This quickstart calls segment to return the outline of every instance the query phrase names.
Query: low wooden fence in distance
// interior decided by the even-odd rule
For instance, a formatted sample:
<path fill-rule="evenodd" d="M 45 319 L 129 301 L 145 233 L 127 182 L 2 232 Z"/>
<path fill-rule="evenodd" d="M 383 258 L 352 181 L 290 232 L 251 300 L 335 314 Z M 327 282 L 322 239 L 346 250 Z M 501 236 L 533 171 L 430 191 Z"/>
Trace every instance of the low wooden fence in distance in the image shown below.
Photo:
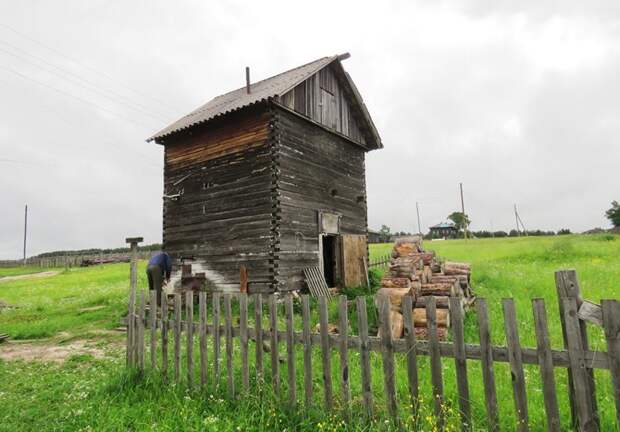
<path fill-rule="evenodd" d="M 388 266 L 390 264 L 391 258 L 390 254 L 386 254 L 385 256 L 381 256 L 370 260 L 369 263 L 368 267 L 371 268 L 384 268 Z"/>
<path fill-rule="evenodd" d="M 519 431 L 528 430 L 528 401 L 523 364 L 537 365 L 540 370 L 548 430 L 556 431 L 573 426 L 582 431 L 599 430 L 593 369 L 603 369 L 610 373 L 619 424 L 620 420 L 620 300 L 604 300 L 601 307 L 589 305 L 583 309 L 575 271 L 561 271 L 556 274 L 565 350 L 551 349 L 544 299 L 534 299 L 532 303 L 537 347 L 521 347 L 513 299 L 504 299 L 503 305 L 506 346 L 491 345 L 487 302 L 480 298 L 475 301 L 475 312 L 479 329 L 479 344 L 465 344 L 463 314 L 458 298 L 451 298 L 451 342 L 440 341 L 437 334 L 436 305 L 432 296 L 426 304 L 428 340 L 417 340 L 411 313 L 404 313 L 404 338 L 394 340 L 391 335 L 390 305 L 386 298 L 378 298 L 380 336 L 369 335 L 366 298 L 358 297 L 351 305 L 344 296 L 338 297 L 338 334 L 329 334 L 328 299 L 318 298 L 319 333 L 311 329 L 311 302 L 309 296 L 301 296 L 301 320 L 296 316 L 293 296 L 230 294 L 187 293 L 174 295 L 170 305 L 165 295 L 159 308 L 154 293 L 140 292 L 136 299 L 134 266 L 132 266 L 132 288 L 129 305 L 127 364 L 142 370 L 148 365 L 166 378 L 185 382 L 187 386 L 206 386 L 210 380 L 218 384 L 225 374 L 229 397 L 248 391 L 251 373 L 258 385 L 268 385 L 277 396 L 284 396 L 282 387 L 286 388 L 286 398 L 292 405 L 301 404 L 296 377 L 301 373 L 300 388 L 306 409 L 313 403 L 312 353 L 317 346 L 320 350 L 322 371 L 322 394 L 326 410 L 334 411 L 334 384 L 332 380 L 332 351 L 339 357 L 339 406 L 345 419 L 349 417 L 352 397 L 349 379 L 349 355 L 351 351 L 359 353 L 362 395 L 352 395 L 361 400 L 366 414 L 371 418 L 374 412 L 370 352 L 380 352 L 383 366 L 383 391 L 389 415 L 399 424 L 399 404 L 405 404 L 415 411 L 419 398 L 419 356 L 429 357 L 435 419 L 440 430 L 444 425 L 445 419 L 442 358 L 454 359 L 461 424 L 465 430 L 472 427 L 467 360 L 478 360 L 482 373 L 487 421 L 490 430 L 499 430 L 498 405 L 493 364 L 497 362 L 509 363 Z M 570 397 L 574 425 L 561 424 L 554 372 L 554 368 L 568 368 Z M 608 347 L 607 352 L 594 352 L 589 349 L 584 320 L 601 323 L 604 328 Z M 395 377 L 395 356 L 404 356 L 408 381 L 408 400 L 397 400 Z M 286 346 L 286 375 L 281 377 L 279 346 Z M 356 314 L 358 334 L 350 332 L 349 311 Z M 404 297 L 402 309 L 411 311 L 413 298 Z M 303 366 L 296 365 L 296 352 L 303 349 Z M 264 353 L 265 341 L 270 346 L 270 354 Z M 234 380 L 238 371 L 241 377 L 240 385 Z M 250 370 L 249 356 L 256 357 Z M 185 351 L 186 364 L 182 365 L 182 351 Z M 256 342 L 251 354 L 251 341 Z M 262 302 L 268 306 L 266 314 Z M 285 313 L 281 316 L 281 302 Z"/>
<path fill-rule="evenodd" d="M 130 252 L 126 253 L 108 253 L 80 255 L 62 255 L 46 257 L 35 257 L 27 258 L 25 264 L 23 260 L 0 260 L 0 268 L 18 267 L 24 265 L 43 268 L 62 268 L 79 267 L 84 262 L 88 260 L 92 262 L 102 261 L 104 264 L 106 260 L 125 259 L 129 262 L 130 256 Z M 147 259 L 151 257 L 154 251 L 138 251 L 137 255 L 139 259 Z"/>

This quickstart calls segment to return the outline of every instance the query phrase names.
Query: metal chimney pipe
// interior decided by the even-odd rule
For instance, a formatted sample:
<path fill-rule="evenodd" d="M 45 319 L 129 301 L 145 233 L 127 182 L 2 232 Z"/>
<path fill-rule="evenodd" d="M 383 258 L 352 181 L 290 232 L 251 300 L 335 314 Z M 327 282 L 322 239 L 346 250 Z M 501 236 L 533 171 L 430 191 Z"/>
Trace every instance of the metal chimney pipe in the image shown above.
<path fill-rule="evenodd" d="M 250 68 L 246 66 L 245 71 L 246 69 L 246 90 L 247 94 L 250 94 Z"/>

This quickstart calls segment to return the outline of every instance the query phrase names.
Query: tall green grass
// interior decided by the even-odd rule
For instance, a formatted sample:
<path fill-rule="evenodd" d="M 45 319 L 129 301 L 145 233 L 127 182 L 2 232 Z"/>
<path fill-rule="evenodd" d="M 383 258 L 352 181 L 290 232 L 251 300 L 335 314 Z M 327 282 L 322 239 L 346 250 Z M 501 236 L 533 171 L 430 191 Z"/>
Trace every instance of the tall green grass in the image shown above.
<path fill-rule="evenodd" d="M 308 414 L 289 407 L 286 396 L 277 401 L 267 389 L 261 394 L 258 385 L 252 388 L 251 395 L 240 400 L 229 400 L 224 377 L 218 390 L 213 389 L 212 376 L 209 391 L 188 392 L 184 385 L 164 384 L 156 374 L 147 373 L 142 379 L 125 371 L 122 350 L 107 342 L 102 345 L 110 355 L 100 360 L 78 355 L 63 365 L 0 361 L 0 430 L 288 430 L 391 430 L 395 427 L 385 418 L 381 358 L 375 353 L 371 359 L 373 386 L 378 414 L 372 423 L 365 422 L 362 415 L 361 386 L 358 354 L 350 352 L 350 378 L 353 396 L 352 423 L 345 425 L 336 413 L 326 413 L 322 408 L 321 362 L 318 351 L 313 354 L 315 406 Z M 501 298 L 515 298 L 520 338 L 524 346 L 535 347 L 531 299 L 538 297 L 546 299 L 553 348 L 562 348 L 553 271 L 562 268 L 576 268 L 584 297 L 593 300 L 620 297 L 620 241 L 602 236 L 568 236 L 541 238 L 518 238 L 427 242 L 425 246 L 447 259 L 472 262 L 474 291 L 488 300 L 493 343 L 499 345 L 505 342 Z M 115 327 L 124 313 L 128 283 L 128 265 L 120 264 L 86 269 L 74 269 L 51 278 L 0 284 L 0 299 L 21 308 L 0 314 L 0 330 L 25 338 L 40 338 L 68 333 L 80 337 L 94 337 L 98 330 Z M 404 357 L 397 355 L 397 390 L 405 426 L 412 430 L 433 430 L 430 376 L 427 358 L 419 358 L 422 414 L 414 424 L 407 399 L 407 381 Z M 516 420 L 512 398 L 511 374 L 507 364 L 496 364 L 495 369 L 502 430 L 513 430 Z M 526 374 L 531 430 L 545 430 L 546 424 L 538 367 L 526 366 Z M 480 362 L 467 361 L 475 430 L 483 430 L 486 426 Z M 614 408 L 608 372 L 602 371 L 596 373 L 598 401 L 604 430 L 614 430 Z M 443 363 L 448 430 L 458 429 L 458 403 L 453 362 L 446 358 Z M 563 426 L 568 430 L 570 418 L 564 369 L 555 369 Z M 466 316 L 466 339 L 473 344 L 478 340 L 475 316 Z M 592 349 L 606 350 L 601 332 L 590 327 Z M 332 367 L 336 405 L 340 404 L 338 397 L 339 361 L 334 352 Z M 392 245 L 371 245 L 371 254 L 381 255 L 390 251 Z M 302 399 L 303 377 L 298 373 L 298 398 Z M 297 350 L 297 371 L 302 371 L 302 354 Z M 142 267 L 139 272 L 141 288 L 146 286 Z M 105 306 L 92 312 L 81 310 L 95 305 Z M 333 304 L 330 308 L 331 320 L 337 318 Z M 285 382 L 286 366 L 282 364 L 282 377 Z M 352 313 L 351 328 L 357 327 Z"/>

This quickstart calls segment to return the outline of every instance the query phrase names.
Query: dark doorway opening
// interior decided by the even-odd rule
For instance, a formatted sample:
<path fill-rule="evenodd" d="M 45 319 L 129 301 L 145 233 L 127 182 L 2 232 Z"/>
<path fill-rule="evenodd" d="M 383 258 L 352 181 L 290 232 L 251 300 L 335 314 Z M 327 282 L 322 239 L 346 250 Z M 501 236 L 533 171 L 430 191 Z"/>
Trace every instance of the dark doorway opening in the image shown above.
<path fill-rule="evenodd" d="M 322 249 L 323 267 L 323 271 L 326 282 L 329 287 L 336 287 L 336 241 L 337 237 L 333 235 L 322 235 Z"/>

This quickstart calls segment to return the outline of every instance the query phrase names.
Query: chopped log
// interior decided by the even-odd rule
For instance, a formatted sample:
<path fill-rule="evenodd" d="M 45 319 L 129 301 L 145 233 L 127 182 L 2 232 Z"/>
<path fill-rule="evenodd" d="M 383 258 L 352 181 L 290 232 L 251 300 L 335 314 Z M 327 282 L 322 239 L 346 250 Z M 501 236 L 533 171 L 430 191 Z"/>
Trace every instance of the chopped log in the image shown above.
<path fill-rule="evenodd" d="M 415 280 L 411 282 L 411 290 L 412 294 L 416 299 L 419 295 L 420 297 L 421 285 L 421 281 Z"/>
<path fill-rule="evenodd" d="M 415 327 L 426 327 L 427 323 L 426 308 L 413 308 L 412 315 Z M 449 327 L 450 323 L 449 316 L 449 311 L 446 309 L 438 309 L 436 312 L 436 321 L 438 327 Z"/>
<path fill-rule="evenodd" d="M 337 325 L 330 323 L 329 322 L 327 326 L 328 334 L 339 334 L 339 331 Z M 320 333 L 320 323 L 315 326 L 315 333 Z"/>
<path fill-rule="evenodd" d="M 430 283 L 453 283 L 456 281 L 463 281 L 467 282 L 466 277 L 467 276 L 455 275 L 450 275 L 434 274 L 431 278 Z"/>
<path fill-rule="evenodd" d="M 433 275 L 432 271 L 430 268 L 430 266 L 426 266 L 426 264 L 423 269 L 423 275 L 421 279 L 424 283 L 429 283 Z"/>
<path fill-rule="evenodd" d="M 392 251 L 392 257 L 394 258 L 399 257 L 403 257 L 414 254 L 419 252 L 417 245 L 410 243 L 405 243 L 401 244 L 395 244 L 395 245 Z"/>
<path fill-rule="evenodd" d="M 445 262 L 442 267 L 442 270 L 445 275 L 462 275 L 469 276 L 471 272 L 471 265 L 467 263 Z"/>
<path fill-rule="evenodd" d="M 428 340 L 428 329 L 425 327 L 414 327 L 414 331 L 416 339 L 427 340 Z M 438 339 L 442 341 L 446 340 L 447 332 L 447 328 L 443 327 L 438 327 L 437 330 L 436 328 L 437 332 Z"/>
<path fill-rule="evenodd" d="M 444 261 L 444 266 L 455 267 L 463 268 L 469 270 L 471 269 L 471 264 L 469 263 L 462 262 L 446 261 L 445 263 Z"/>
<path fill-rule="evenodd" d="M 423 251 L 422 244 L 422 238 L 419 236 L 411 236 L 411 237 L 400 239 L 395 242 L 395 246 L 393 247 L 401 247 L 405 245 L 407 245 L 413 248 L 417 251 Z"/>
<path fill-rule="evenodd" d="M 0 343 L 4 342 L 4 341 L 9 339 L 9 335 L 7 334 L 0 334 Z"/>
<path fill-rule="evenodd" d="M 392 310 L 390 312 L 391 329 L 392 339 L 400 339 L 403 335 L 404 323 L 402 314 L 396 311 Z M 377 336 L 381 338 L 381 329 L 380 327 Z"/>
<path fill-rule="evenodd" d="M 405 270 L 399 269 L 390 269 L 389 273 L 391 277 L 400 278 L 406 278 L 410 280 L 414 280 L 415 279 L 415 275 L 414 275 L 409 272 Z"/>
<path fill-rule="evenodd" d="M 410 288 L 386 288 L 382 287 L 384 288 L 379 289 L 377 293 L 380 296 L 384 295 L 389 297 L 390 304 L 392 309 L 397 311 L 401 309 L 402 298 L 407 295 L 413 295 Z M 380 298 L 379 296 L 375 298 Z"/>
<path fill-rule="evenodd" d="M 441 296 L 453 296 L 456 294 L 454 289 L 455 285 L 450 283 L 434 283 L 436 284 L 428 283 L 423 283 L 420 285 L 419 296 L 426 296 L 430 295 Z"/>
<path fill-rule="evenodd" d="M 449 309 L 449 296 L 434 296 L 436 301 L 436 307 L 439 309 Z M 426 308 L 426 301 L 432 296 L 424 296 L 416 298 L 415 308 Z"/>
<path fill-rule="evenodd" d="M 441 263 L 438 262 L 434 260 L 430 265 L 432 270 L 434 274 L 439 273 L 441 273 Z"/>
<path fill-rule="evenodd" d="M 411 279 L 409 278 L 387 277 L 383 277 L 381 281 L 381 288 L 411 288 Z"/>
<path fill-rule="evenodd" d="M 471 275 L 469 271 L 458 268 L 444 268 L 443 271 L 446 275 L 462 275 L 467 276 Z"/>

